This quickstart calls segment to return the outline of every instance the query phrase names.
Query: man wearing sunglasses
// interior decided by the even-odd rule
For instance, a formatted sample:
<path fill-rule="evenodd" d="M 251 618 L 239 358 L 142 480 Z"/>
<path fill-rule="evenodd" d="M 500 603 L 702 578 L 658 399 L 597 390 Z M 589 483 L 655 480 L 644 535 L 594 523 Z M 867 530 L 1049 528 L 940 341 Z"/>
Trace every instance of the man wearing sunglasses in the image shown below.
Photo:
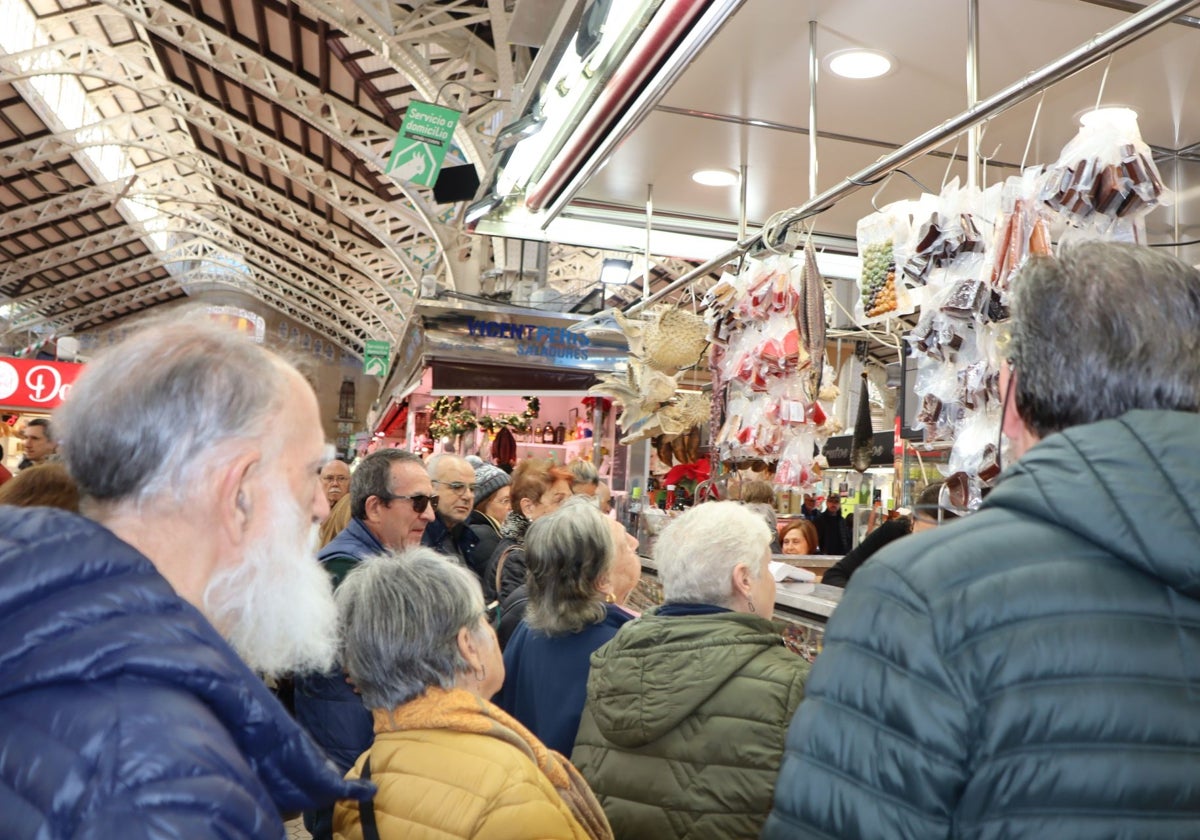
<path fill-rule="evenodd" d="M 789 732 L 765 839 L 813 837 L 1007 838 L 1196 838 L 1200 824 L 1200 704 L 1200 516 L 1200 272 L 1159 250 L 1123 244 L 1075 241 L 1052 257 L 1032 257 L 1012 280 L 1011 342 L 1002 348 L 1003 430 L 1014 458 L 978 511 L 948 526 L 907 537 L 881 551 L 854 576 L 833 616 Z"/>
<path fill-rule="evenodd" d="M 462 457 L 451 454 L 441 454 L 430 459 L 427 465 L 432 485 L 439 496 L 440 502 L 435 518 L 425 529 L 422 544 L 432 548 L 463 565 L 467 565 L 479 541 L 478 535 L 466 524 L 474 506 L 474 496 L 477 485 L 473 466 Z"/>
<path fill-rule="evenodd" d="M 367 557 L 420 544 L 425 528 L 433 521 L 439 501 L 423 462 L 417 455 L 400 449 L 382 449 L 364 458 L 350 480 L 351 519 L 347 527 L 319 552 L 318 558 L 337 586 L 351 569 Z M 296 717 L 344 774 L 373 741 L 372 717 L 346 679 L 340 663 L 328 672 L 297 677 L 294 700 Z M 332 808 L 304 812 L 305 825 L 315 840 L 329 840 L 332 836 Z"/>

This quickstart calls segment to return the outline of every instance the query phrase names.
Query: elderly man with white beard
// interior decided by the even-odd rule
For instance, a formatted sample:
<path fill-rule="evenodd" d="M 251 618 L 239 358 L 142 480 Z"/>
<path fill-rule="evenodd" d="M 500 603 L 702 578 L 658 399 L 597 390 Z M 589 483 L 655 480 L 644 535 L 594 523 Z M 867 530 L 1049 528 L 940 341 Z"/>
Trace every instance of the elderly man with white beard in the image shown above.
<path fill-rule="evenodd" d="M 82 517 L 58 510 L 0 508 L 0 807 L 7 837 L 76 837 L 283 838 L 282 813 L 370 795 L 370 786 L 345 781 L 255 675 L 328 667 L 336 653 L 336 616 L 329 579 L 313 557 L 316 524 L 328 513 L 317 475 L 328 457 L 312 389 L 285 361 L 225 327 L 176 313 L 176 319 L 140 331 L 87 366 L 55 421 L 69 471 L 80 488 Z"/>

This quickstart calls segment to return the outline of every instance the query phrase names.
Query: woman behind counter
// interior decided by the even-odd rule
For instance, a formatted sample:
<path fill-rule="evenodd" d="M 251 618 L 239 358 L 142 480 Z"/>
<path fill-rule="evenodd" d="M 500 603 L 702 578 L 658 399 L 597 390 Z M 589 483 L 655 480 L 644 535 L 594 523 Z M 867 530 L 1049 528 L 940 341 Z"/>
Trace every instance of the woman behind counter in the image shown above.
<path fill-rule="evenodd" d="M 505 673 L 494 633 L 484 617 L 484 603 L 478 582 L 467 569 L 449 562 L 430 548 L 414 548 L 398 555 L 387 555 L 363 561 L 347 577 L 336 593 L 348 672 L 374 718 L 375 740 L 347 775 L 371 779 L 379 788 L 373 803 L 341 802 L 334 812 L 335 837 L 342 840 L 422 838 L 485 838 L 495 840 L 612 838 L 612 834 L 593 795 L 571 765 L 486 699 L 502 685 Z"/>
<path fill-rule="evenodd" d="M 579 496 L 564 503 L 560 509 L 535 521 L 526 532 L 529 604 L 524 618 L 505 649 L 504 658 L 508 678 L 495 703 L 518 719 L 551 748 L 568 754 L 574 743 L 584 702 L 591 653 L 611 639 L 632 616 L 619 605 L 636 583 L 641 571 L 639 561 L 620 525 L 602 516 L 593 501 Z M 620 531 L 624 546 L 613 538 Z"/>
<path fill-rule="evenodd" d="M 769 568 L 771 535 L 760 517 L 734 501 L 699 504 L 669 524 L 660 535 L 654 551 L 665 602 L 628 625 L 593 656 L 586 703 L 572 758 L 601 800 L 615 834 L 623 840 L 756 837 L 769 812 L 787 726 L 802 697 L 809 664 L 787 650 L 771 620 L 776 593 Z"/>

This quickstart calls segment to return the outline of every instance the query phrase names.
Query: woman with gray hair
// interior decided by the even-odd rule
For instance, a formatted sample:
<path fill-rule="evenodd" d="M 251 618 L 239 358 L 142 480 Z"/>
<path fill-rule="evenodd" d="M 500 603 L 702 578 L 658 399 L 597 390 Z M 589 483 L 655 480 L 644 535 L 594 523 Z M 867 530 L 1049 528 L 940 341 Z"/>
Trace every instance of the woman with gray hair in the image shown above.
<path fill-rule="evenodd" d="M 694 507 L 669 524 L 659 536 L 654 553 L 666 603 L 645 613 L 593 656 L 586 703 L 572 758 L 601 800 L 616 835 L 624 838 L 757 837 L 770 809 L 787 726 L 802 697 L 808 662 L 787 651 L 772 621 L 776 585 L 769 569 L 771 533 L 760 517 L 738 502 L 710 502 Z"/>
<path fill-rule="evenodd" d="M 335 838 L 395 840 L 412 836 L 511 838 L 612 838 L 611 832 L 593 795 L 571 765 L 487 699 L 504 681 L 505 671 L 493 631 L 485 619 L 482 592 L 472 573 L 428 548 L 414 548 L 397 555 L 384 555 L 361 562 L 348 576 L 336 592 L 347 670 L 374 718 L 375 742 L 359 759 L 349 776 L 373 780 L 379 789 L 373 803 L 340 802 L 335 811 Z"/>
<path fill-rule="evenodd" d="M 504 651 L 504 661 L 509 677 L 495 702 L 522 722 L 550 747 L 568 754 L 573 746 L 583 707 L 591 653 L 615 636 L 619 628 L 631 619 L 631 614 L 618 606 L 636 581 L 629 582 L 629 564 L 640 569 L 635 552 L 617 545 L 610 523 L 587 498 L 572 498 L 556 511 L 534 521 L 526 532 L 525 545 L 528 568 L 528 608 Z"/>

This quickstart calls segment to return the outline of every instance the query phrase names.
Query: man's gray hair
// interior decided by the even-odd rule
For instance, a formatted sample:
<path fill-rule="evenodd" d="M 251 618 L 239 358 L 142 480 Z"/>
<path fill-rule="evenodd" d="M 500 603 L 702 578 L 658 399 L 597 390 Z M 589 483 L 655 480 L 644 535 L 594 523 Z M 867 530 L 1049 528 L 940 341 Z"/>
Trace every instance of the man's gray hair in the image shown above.
<path fill-rule="evenodd" d="M 458 646 L 458 632 L 465 627 L 473 634 L 483 633 L 484 603 L 480 584 L 470 571 L 453 563 L 429 547 L 414 547 L 398 553 L 388 553 L 364 560 L 349 573 L 335 593 L 343 648 L 343 661 L 367 708 L 392 709 L 421 695 L 428 687 L 453 688 L 457 677 L 470 669 Z"/>
<path fill-rule="evenodd" d="M 607 610 L 596 587 L 600 577 L 610 569 L 616 554 L 616 547 L 606 520 L 593 498 L 571 497 L 559 509 L 532 522 L 525 534 L 525 546 L 529 603 L 525 619 L 529 626 L 552 636 L 570 635 L 604 620 Z"/>
<path fill-rule="evenodd" d="M 437 475 L 442 465 L 457 464 L 464 465 L 473 472 L 474 468 L 466 458 L 455 454 L 442 452 L 432 457 L 424 464 L 431 478 Z"/>
<path fill-rule="evenodd" d="M 351 516 L 360 520 L 366 518 L 366 501 L 371 495 L 382 496 L 391 493 L 390 478 L 392 464 L 399 462 L 414 463 L 425 469 L 424 463 L 418 455 L 404 450 L 391 448 L 379 450 L 367 456 L 359 465 L 352 475 L 349 494 L 351 498 Z"/>
<path fill-rule="evenodd" d="M 1056 257 L 1033 258 L 1014 280 L 1012 334 L 1009 358 L 1016 370 L 1015 400 L 1021 418 L 1039 438 L 1070 427 L 1117 417 L 1133 409 L 1196 411 L 1200 406 L 1200 273 L 1177 259 L 1148 247 L 1087 241 L 1061 247 Z"/>
<path fill-rule="evenodd" d="M 585 484 L 598 485 L 599 481 L 599 475 L 596 466 L 588 461 L 579 459 L 572 462 L 568 466 L 573 475 L 576 484 Z"/>
<path fill-rule="evenodd" d="M 63 442 L 65 463 L 84 496 L 102 503 L 143 503 L 156 498 L 170 498 L 179 504 L 222 459 L 213 448 L 230 441 L 268 440 L 286 392 L 286 363 L 245 336 L 196 312 L 181 314 L 173 309 L 172 320 L 158 319 L 87 364 L 71 391 L 70 397 L 55 414 L 56 435 Z"/>
<path fill-rule="evenodd" d="M 666 603 L 688 603 L 727 606 L 733 601 L 732 572 L 739 563 L 747 565 L 754 578 L 763 573 L 763 559 L 772 543 L 772 534 L 763 519 L 743 504 L 733 501 L 706 502 L 692 508 L 667 525 L 660 534 L 655 545 L 654 556 Z"/>

